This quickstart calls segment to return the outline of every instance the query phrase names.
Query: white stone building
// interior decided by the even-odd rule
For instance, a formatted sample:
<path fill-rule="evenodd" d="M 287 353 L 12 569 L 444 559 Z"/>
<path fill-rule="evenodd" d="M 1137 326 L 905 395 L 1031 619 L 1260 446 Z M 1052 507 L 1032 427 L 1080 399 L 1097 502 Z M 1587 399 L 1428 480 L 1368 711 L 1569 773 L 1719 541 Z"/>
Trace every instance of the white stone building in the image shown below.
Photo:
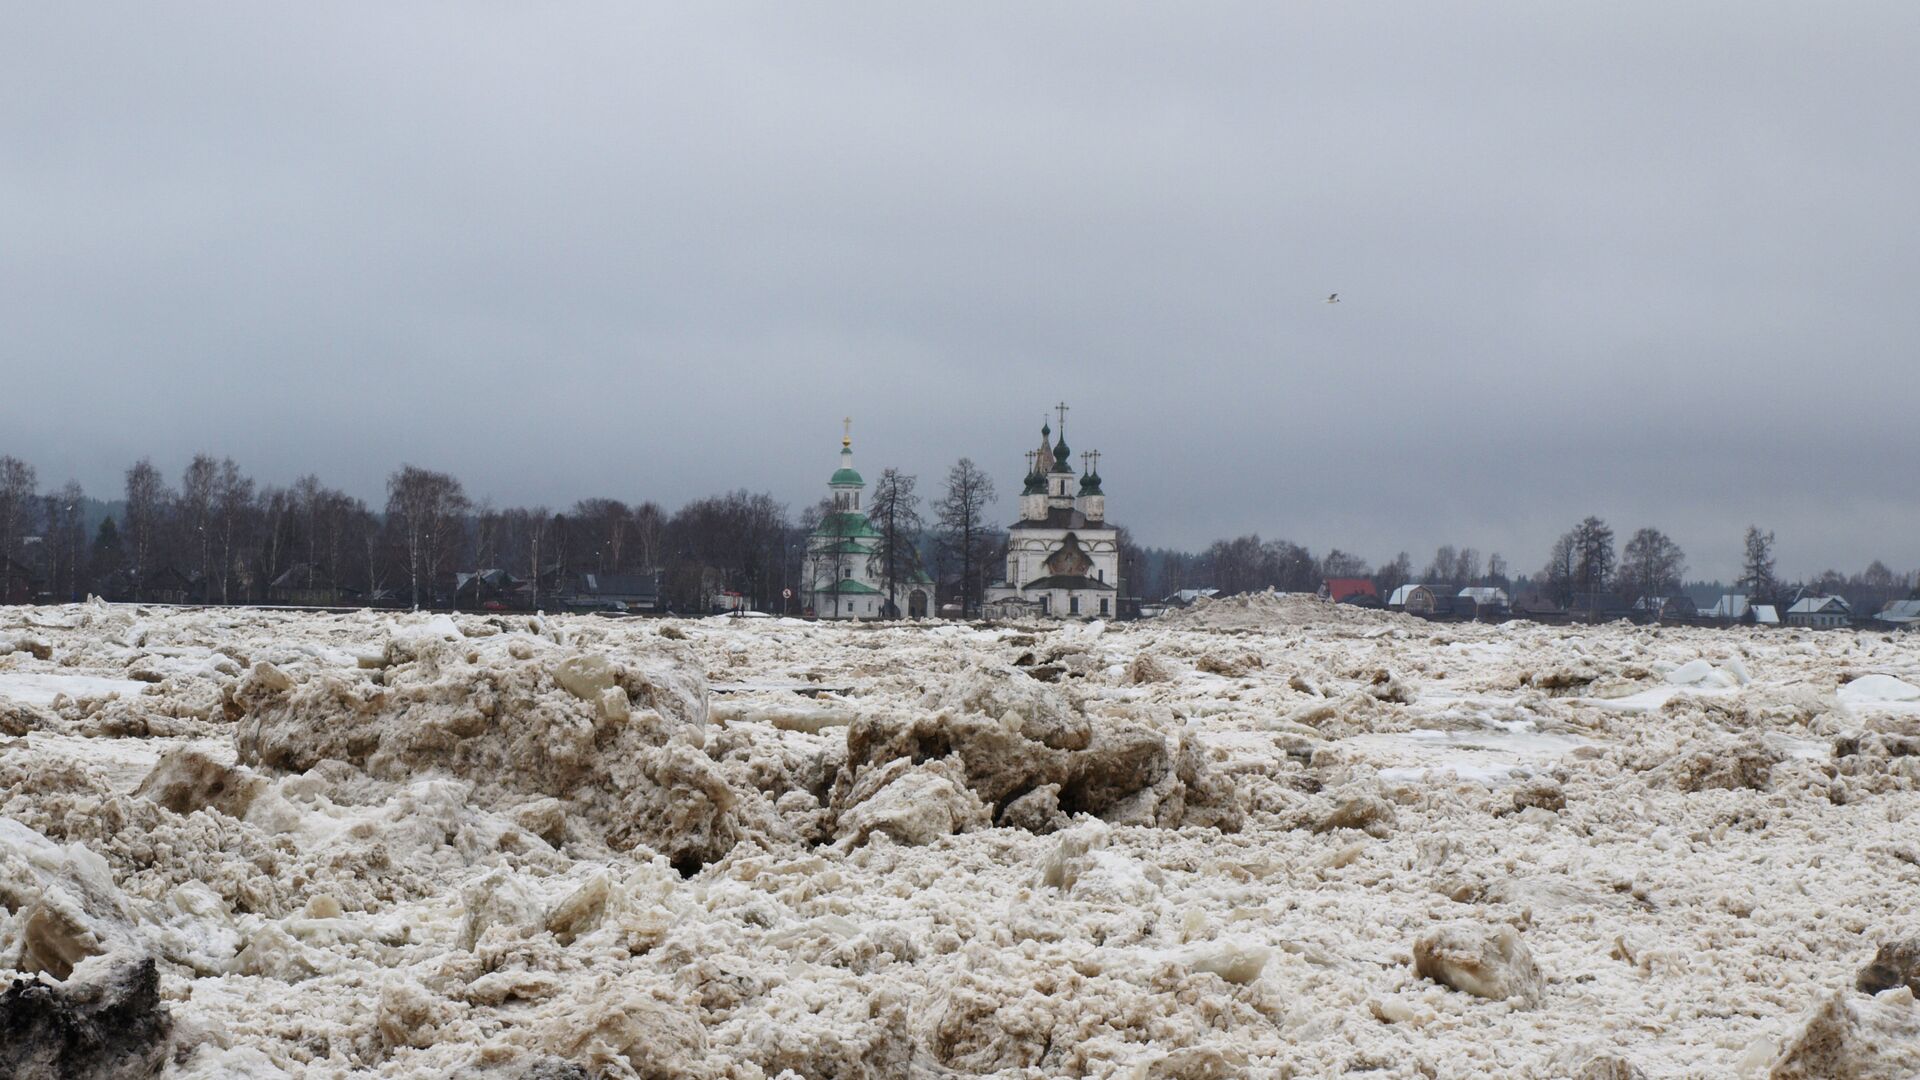
<path fill-rule="evenodd" d="M 1029 453 L 1029 468 L 1020 502 L 1020 519 L 1011 525 L 1003 578 L 987 588 L 983 610 L 988 617 L 1102 618 L 1117 615 L 1120 592 L 1118 528 L 1107 520 L 1097 452 L 1083 455 L 1085 474 L 1076 478 L 1064 432 L 1066 406 L 1062 405 L 1059 443 L 1052 443 L 1052 430 L 1043 422 L 1040 449 Z"/>
<path fill-rule="evenodd" d="M 865 481 L 853 466 L 850 433 L 843 438 L 839 467 L 828 482 L 832 509 L 809 536 L 802 582 L 802 602 L 807 613 L 822 619 L 877 619 L 893 617 L 924 618 L 933 613 L 934 583 L 915 562 L 895 585 L 891 611 L 884 588 L 884 570 L 878 558 L 881 536 L 869 520 L 862 502 Z"/>

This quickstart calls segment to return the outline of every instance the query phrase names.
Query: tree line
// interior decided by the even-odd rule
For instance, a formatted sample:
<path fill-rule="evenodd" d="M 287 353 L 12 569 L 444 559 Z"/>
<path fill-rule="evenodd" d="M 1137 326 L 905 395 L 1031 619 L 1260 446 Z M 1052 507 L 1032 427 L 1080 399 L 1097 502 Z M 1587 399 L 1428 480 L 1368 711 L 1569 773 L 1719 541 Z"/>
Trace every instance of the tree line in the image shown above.
<path fill-rule="evenodd" d="M 1683 548 L 1658 527 L 1640 527 L 1618 546 L 1614 529 L 1598 516 L 1588 516 L 1555 540 L 1544 567 L 1531 574 L 1512 575 L 1505 556 L 1443 543 L 1423 565 L 1403 551 L 1376 568 L 1359 556 L 1335 547 L 1319 555 L 1292 541 L 1249 535 L 1217 541 L 1200 551 L 1122 546 L 1123 573 L 1134 595 L 1161 599 L 1184 589 L 1213 588 L 1228 595 L 1256 591 L 1311 592 L 1330 579 L 1368 579 L 1384 600 L 1404 583 L 1436 584 L 1451 587 L 1492 586 L 1516 595 L 1534 595 L 1571 610 L 1602 596 L 1647 607 L 1683 592 L 1688 566 Z M 1757 604 L 1777 604 L 1800 588 L 1848 598 L 1856 610 L 1875 610 L 1889 600 L 1901 598 L 1920 586 L 1920 574 L 1895 572 L 1879 559 L 1853 575 L 1830 569 L 1800 582 L 1786 583 L 1775 574 L 1774 533 L 1750 525 L 1743 539 L 1743 571 L 1731 587 Z"/>
<path fill-rule="evenodd" d="M 797 607 L 783 593 L 799 587 L 809 535 L 831 505 L 811 506 L 796 519 L 774 495 L 742 489 L 694 499 L 670 513 L 655 501 L 592 497 L 558 511 L 544 505 L 501 507 L 471 496 L 453 474 L 407 463 L 388 476 L 385 503 L 371 505 L 308 474 L 285 486 L 257 483 L 233 459 L 201 454 L 173 481 L 145 458 L 127 468 L 117 504 L 91 498 L 77 481 L 44 491 L 30 463 L 0 455 L 0 601 L 77 600 L 93 594 L 137 601 L 186 596 L 199 604 L 259 604 L 345 593 L 364 603 L 435 608 L 459 601 L 454 574 L 499 569 L 521 582 L 536 608 L 584 575 L 658 574 L 664 605 L 683 612 L 705 611 L 714 596 L 732 594 L 744 606 L 768 612 Z M 970 460 L 960 459 L 924 519 L 914 477 L 885 469 L 867 510 L 884 537 L 876 556 L 891 581 L 925 568 L 971 611 L 976 608 L 1006 535 L 987 518 L 994 485 Z"/>
<path fill-rule="evenodd" d="M 536 607 L 583 574 L 659 573 L 664 602 L 676 611 L 704 611 L 715 594 L 735 594 L 742 605 L 765 611 L 798 610 L 782 593 L 803 590 L 808 537 L 834 507 L 825 499 L 797 515 L 769 493 L 737 490 L 696 499 L 670 513 L 655 501 L 584 498 L 565 508 L 502 506 L 471 498 L 454 475 L 409 464 L 389 475 L 384 503 L 371 505 L 308 474 L 285 486 L 257 483 L 230 458 L 196 455 L 173 483 L 145 458 L 126 469 L 117 511 L 105 515 L 76 481 L 43 492 L 31 464 L 0 455 L 0 599 L 18 602 L 34 580 L 41 595 L 65 601 L 96 594 L 141 601 L 185 585 L 197 603 L 258 603 L 348 590 L 362 602 L 427 607 L 455 602 L 447 583 L 454 571 L 502 569 L 525 584 Z M 1687 569 L 1685 551 L 1659 528 L 1641 527 L 1618 546 L 1612 526 L 1590 515 L 1556 539 L 1541 570 L 1514 578 L 1503 555 L 1444 543 L 1422 564 L 1403 551 L 1378 566 L 1337 547 L 1317 555 L 1301 544 L 1252 534 L 1216 541 L 1201 551 L 1140 547 L 1126 528 L 1119 528 L 1121 586 L 1129 596 L 1156 599 L 1187 589 L 1313 592 L 1328 578 L 1369 578 L 1384 599 L 1402 584 L 1487 585 L 1543 596 L 1566 608 L 1602 593 L 1643 602 L 1678 593 Z M 989 518 L 995 485 L 970 459 L 959 460 L 930 499 L 923 499 L 916 476 L 883 468 L 864 510 L 880 537 L 870 558 L 887 591 L 921 570 L 934 577 L 944 598 L 973 614 L 1004 559 L 1006 531 Z M 1916 580 L 1877 561 L 1857 574 L 1828 570 L 1799 584 L 1870 605 L 1907 594 Z M 1773 533 L 1754 526 L 1745 531 L 1742 575 L 1734 586 L 1757 603 L 1776 602 L 1794 588 L 1776 578 Z"/>

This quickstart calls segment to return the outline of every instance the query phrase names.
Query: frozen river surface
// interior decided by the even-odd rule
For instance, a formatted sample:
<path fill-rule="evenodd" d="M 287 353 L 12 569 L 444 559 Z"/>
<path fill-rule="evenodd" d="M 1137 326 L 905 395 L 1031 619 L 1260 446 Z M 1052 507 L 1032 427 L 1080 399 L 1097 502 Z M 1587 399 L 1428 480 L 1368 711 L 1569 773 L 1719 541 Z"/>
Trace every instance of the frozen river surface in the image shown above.
<path fill-rule="evenodd" d="M 1779 630 L 1437 625 L 1273 596 L 1222 601 L 1146 624 L 829 626 L 781 620 L 649 620 L 0 607 L 0 982 L 38 980 L 41 1005 L 0 1005 L 0 1074 L 60 1076 L 153 1068 L 168 1076 L 829 1077 L 1911 1077 L 1920 1075 L 1920 1011 L 1876 952 L 1920 939 L 1920 660 L 1913 635 Z"/>

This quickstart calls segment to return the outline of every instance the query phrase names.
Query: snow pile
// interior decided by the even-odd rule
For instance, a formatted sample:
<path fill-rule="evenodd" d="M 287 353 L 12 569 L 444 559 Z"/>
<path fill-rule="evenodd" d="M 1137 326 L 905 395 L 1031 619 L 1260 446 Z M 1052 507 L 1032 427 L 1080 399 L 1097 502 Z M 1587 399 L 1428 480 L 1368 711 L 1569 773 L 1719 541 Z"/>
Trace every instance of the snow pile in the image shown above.
<path fill-rule="evenodd" d="M 1811 1012 L 1766 1073 L 1768 1080 L 1907 1080 L 1920 1074 L 1920 1010 L 1910 989 L 1903 987 L 1865 1000 L 1837 990 L 1822 1000 Z"/>
<path fill-rule="evenodd" d="M 1077 813 L 1088 813 L 1111 822 L 1175 827 L 1186 824 L 1236 828 L 1242 815 L 1240 801 L 1231 784 L 1211 773 L 1194 740 L 1181 730 L 1169 731 L 1142 719 L 1113 719 L 1096 724 L 1059 690 L 1017 674 L 981 668 L 930 700 L 946 705 L 939 711 L 863 715 L 846 732 L 846 759 L 835 782 L 832 806 L 839 814 L 857 813 L 864 799 L 885 788 L 871 777 L 879 770 L 896 770 L 884 783 L 898 784 L 913 779 L 922 792 L 938 782 L 963 784 L 980 803 L 995 809 L 1001 822 L 1043 831 Z M 954 767 L 939 777 L 900 768 L 901 763 L 948 762 Z M 971 819 L 970 809 L 954 812 Z"/>
<path fill-rule="evenodd" d="M 1854 705 L 1920 701 L 1920 687 L 1886 674 L 1876 673 L 1867 675 L 1847 683 L 1839 689 L 1838 696 L 1844 702 Z"/>
<path fill-rule="evenodd" d="M 1420 937 L 1413 945 L 1415 968 L 1420 975 L 1475 996 L 1496 1001 L 1507 1001 L 1522 1007 L 1538 1006 L 1545 994 L 1545 982 L 1538 967 L 1517 933 L 1509 925 L 1490 928 L 1467 924 L 1443 927 Z"/>
<path fill-rule="evenodd" d="M 1245 593 L 1222 597 L 1200 597 L 1186 608 L 1160 615 L 1158 622 L 1179 629 L 1248 630 L 1269 630 L 1288 627 L 1379 629 L 1397 626 L 1416 627 L 1424 625 L 1417 618 L 1400 613 L 1333 603 L 1308 593 L 1282 593 L 1270 590 L 1258 593 Z"/>
<path fill-rule="evenodd" d="M 345 762 L 378 779 L 396 780 L 438 771 L 467 780 L 489 808 L 525 807 L 543 797 L 561 800 L 568 819 L 591 823 L 604 841 L 622 849 L 642 843 L 678 864 L 697 866 L 723 857 L 742 836 L 777 827 L 777 818 L 757 792 L 731 785 L 704 753 L 707 693 L 700 674 L 661 651 L 630 655 L 618 662 L 596 653 L 575 651 L 530 634 L 498 634 L 471 641 L 446 617 L 393 635 L 371 670 L 322 671 L 298 681 L 263 660 L 235 685 L 231 696 L 242 715 L 235 735 L 241 761 L 287 772 L 304 772 L 328 761 Z"/>
<path fill-rule="evenodd" d="M 90 1075 L 148 1075 L 157 1071 L 167 1052 L 172 1020 L 157 998 L 157 969 L 105 859 L 79 845 L 60 845 L 11 819 L 0 817 L 0 968 L 20 973 L 0 995 L 0 1076 L 51 1079 Z"/>

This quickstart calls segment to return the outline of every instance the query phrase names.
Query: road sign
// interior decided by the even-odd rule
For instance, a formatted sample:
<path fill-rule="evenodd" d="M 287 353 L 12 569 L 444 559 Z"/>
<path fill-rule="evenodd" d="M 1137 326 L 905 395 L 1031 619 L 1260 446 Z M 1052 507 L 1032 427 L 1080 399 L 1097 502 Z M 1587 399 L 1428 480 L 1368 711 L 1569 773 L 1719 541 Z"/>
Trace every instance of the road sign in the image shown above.
<path fill-rule="evenodd" d="M 784 588 L 782 594 L 784 598 L 791 599 L 793 594 L 791 588 Z"/>

